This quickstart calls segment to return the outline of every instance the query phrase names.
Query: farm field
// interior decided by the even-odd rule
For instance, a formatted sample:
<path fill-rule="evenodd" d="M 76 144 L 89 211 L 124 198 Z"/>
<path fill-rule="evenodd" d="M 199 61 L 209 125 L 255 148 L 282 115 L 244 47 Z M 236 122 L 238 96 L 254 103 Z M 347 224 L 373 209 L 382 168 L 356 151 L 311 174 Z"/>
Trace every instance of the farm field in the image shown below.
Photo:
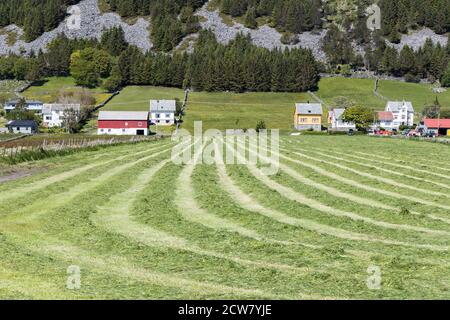
<path fill-rule="evenodd" d="M 84 90 L 86 90 L 92 94 L 96 101 L 96 104 L 99 104 L 107 99 L 110 95 L 109 93 L 105 93 L 101 88 L 89 89 L 84 89 L 80 87 L 76 86 L 75 81 L 72 77 L 51 77 L 46 79 L 40 84 L 34 85 L 27 89 L 23 94 L 27 99 L 43 101 L 42 102 L 46 103 L 53 103 L 61 92 L 71 92 L 75 93 Z"/>
<path fill-rule="evenodd" d="M 307 93 L 248 93 L 238 94 L 226 92 L 220 93 L 190 92 L 183 128 L 192 132 L 194 121 L 202 121 L 204 129 L 216 128 L 221 130 L 230 129 L 242 129 L 255 128 L 257 122 L 264 120 L 268 128 L 277 128 L 287 132 L 292 130 L 292 118 L 295 102 L 314 102 L 314 98 Z M 335 98 L 340 97 L 345 97 L 357 104 L 368 106 L 376 110 L 384 110 L 386 101 L 374 95 L 374 79 L 324 78 L 319 82 L 319 89 L 315 94 L 329 106 L 335 106 Z M 104 110 L 118 111 L 122 110 L 131 111 L 149 111 L 149 99 L 184 99 L 184 90 L 174 88 L 139 86 L 128 86 L 106 106 Z M 430 85 L 405 83 L 397 81 L 379 81 L 379 93 L 392 100 L 411 100 L 417 112 L 421 110 L 425 104 L 432 104 L 437 96 L 443 107 L 450 107 L 450 91 L 435 95 L 431 90 Z M 324 119 L 326 119 L 326 107 Z"/>
<path fill-rule="evenodd" d="M 272 176 L 263 175 L 260 166 L 190 164 L 177 166 L 170 158 L 174 142 L 169 140 L 111 147 L 93 152 L 83 152 L 31 163 L 48 169 L 30 176 L 0 184 L 0 298 L 29 299 L 237 299 L 312 299 L 361 298 L 376 299 L 417 299 L 450 298 L 450 190 L 449 147 L 438 144 L 344 136 L 281 136 L 280 171 Z M 75 291 L 66 288 L 68 266 L 78 266 L 81 271 L 81 287 Z M 367 269 L 380 268 L 381 286 L 379 290 L 368 289 L 367 282 L 371 280 Z"/>
<path fill-rule="evenodd" d="M 332 78 L 322 78 L 319 84 L 319 90 L 315 93 L 329 105 L 333 105 L 335 98 L 340 96 L 345 97 L 361 105 L 365 105 L 376 110 L 380 110 L 384 109 L 386 105 L 386 101 L 374 95 L 373 92 L 375 83 L 373 79 Z M 418 84 L 387 80 L 379 80 L 379 93 L 388 99 L 400 101 L 404 100 L 413 102 L 416 112 L 420 112 L 425 105 L 434 103 L 436 96 L 443 107 L 450 107 L 450 91 L 438 94 L 432 92 L 430 84 Z"/>

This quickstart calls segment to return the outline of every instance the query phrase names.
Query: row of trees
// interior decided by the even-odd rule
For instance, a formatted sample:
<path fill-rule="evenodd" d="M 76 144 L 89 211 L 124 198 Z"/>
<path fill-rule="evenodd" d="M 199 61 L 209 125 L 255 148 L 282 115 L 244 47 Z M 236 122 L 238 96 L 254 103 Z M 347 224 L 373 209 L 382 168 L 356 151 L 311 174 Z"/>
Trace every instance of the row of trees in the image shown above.
<path fill-rule="evenodd" d="M 319 80 L 319 67 L 310 50 L 302 49 L 282 50 L 271 50 L 260 48 L 253 44 L 250 37 L 241 34 L 227 45 L 220 44 L 211 31 L 201 31 L 193 53 L 175 53 L 171 55 L 164 53 L 144 53 L 136 47 L 128 45 L 120 28 L 113 28 L 105 32 L 100 40 L 70 40 L 62 34 L 50 44 L 47 51 L 33 54 L 28 58 L 13 56 L 0 58 L 0 79 L 25 79 L 33 81 L 46 76 L 62 76 L 73 75 L 77 84 L 87 87 L 96 87 L 101 85 L 112 91 L 129 84 L 142 85 L 157 85 L 177 87 L 192 87 L 198 90 L 217 91 L 284 91 L 293 92 L 304 91 L 316 88 Z"/>
<path fill-rule="evenodd" d="M 245 15 L 245 23 L 248 28 L 257 28 L 257 23 L 256 19 L 259 17 L 269 17 L 272 26 L 284 31 L 288 31 L 294 33 L 298 33 L 322 27 L 322 21 L 323 13 L 321 0 L 232 0 L 220 0 L 220 8 L 223 13 L 236 17 Z"/>
<path fill-rule="evenodd" d="M 117 67 L 113 67 L 111 78 L 106 82 L 111 89 L 117 84 L 133 84 L 140 85 L 144 84 L 180 87 L 192 87 L 197 90 L 216 91 L 233 91 L 237 92 L 250 91 L 303 91 L 316 88 L 319 78 L 317 64 L 310 50 L 298 49 L 282 51 L 272 51 L 256 47 L 249 37 L 240 35 L 226 46 L 218 43 L 213 33 L 209 31 L 201 31 L 193 53 L 168 55 L 160 53 L 155 54 L 151 53 L 145 54 L 135 47 L 131 46 L 120 55 L 117 63 Z"/>

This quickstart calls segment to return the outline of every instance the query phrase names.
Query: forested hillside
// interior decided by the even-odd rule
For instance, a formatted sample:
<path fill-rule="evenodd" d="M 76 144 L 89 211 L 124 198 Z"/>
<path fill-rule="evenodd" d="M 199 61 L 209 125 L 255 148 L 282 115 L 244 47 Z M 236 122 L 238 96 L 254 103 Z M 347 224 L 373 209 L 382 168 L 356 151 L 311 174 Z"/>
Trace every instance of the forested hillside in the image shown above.
<path fill-rule="evenodd" d="M 411 30 L 427 27 L 441 34 L 450 31 L 450 0 L 430 0 L 425 3 L 419 0 L 379 0 L 382 11 L 382 29 L 372 32 L 367 27 L 365 9 L 372 4 L 371 0 L 215 0 L 208 4 L 211 9 L 218 9 L 226 21 L 231 17 L 248 28 L 240 26 L 237 30 L 245 32 L 232 41 L 219 41 L 216 33 L 201 31 L 201 17 L 197 12 L 208 0 L 102 0 L 102 10 L 116 13 L 125 18 L 144 17 L 152 22 L 148 30 L 144 24 L 144 39 L 151 39 L 151 44 L 145 49 L 134 43 L 135 47 L 130 45 L 130 33 L 123 33 L 128 24 L 123 23 L 116 28 L 100 29 L 97 37 L 102 39 L 90 39 L 89 35 L 83 34 L 82 39 L 74 40 L 61 36 L 52 42 L 46 50 L 29 50 L 30 57 L 13 56 L 0 59 L 0 79 L 25 79 L 34 80 L 53 75 L 73 75 L 79 85 L 92 86 L 104 86 L 111 90 L 130 84 L 145 84 L 183 87 L 190 86 L 200 90 L 217 91 L 223 90 L 242 91 L 302 91 L 316 88 L 319 72 L 349 74 L 352 69 L 365 69 L 381 74 L 403 77 L 408 81 L 418 82 L 423 77 L 432 81 L 439 80 L 446 86 L 450 86 L 450 45 L 440 45 L 430 40 L 425 42 L 422 48 L 414 48 L 403 44 L 397 48 L 391 45 L 399 42 L 401 34 Z M 23 27 L 26 41 L 33 40 L 45 31 L 52 30 L 65 18 L 67 6 L 78 3 L 82 6 L 87 1 L 65 0 L 2 0 L 0 4 L 0 27 L 13 23 Z M 267 28 L 279 35 L 278 42 L 293 45 L 287 50 L 278 49 L 270 50 L 256 46 L 246 34 L 249 30 L 258 28 L 265 23 L 274 28 Z M 325 58 L 319 62 L 315 60 L 310 50 L 295 48 L 299 41 L 298 34 L 307 31 L 311 34 L 321 34 L 317 46 Z M 197 35 L 191 49 L 184 54 L 180 45 L 185 36 L 193 33 Z M 93 6 L 98 10 L 96 1 L 90 1 Z M 108 14 L 120 19 L 116 14 Z"/>
<path fill-rule="evenodd" d="M 76 3 L 80 0 L 2 0 L 0 3 L 0 27 L 6 26 L 11 24 L 15 24 L 24 28 L 24 35 L 27 41 L 31 41 L 40 36 L 43 32 L 50 31 L 57 27 L 60 22 L 65 18 L 67 7 Z"/>
<path fill-rule="evenodd" d="M 256 26 L 253 21 L 259 17 L 269 17 L 271 25 L 281 30 L 296 33 L 321 27 L 323 22 L 336 22 L 348 30 L 352 24 L 357 25 L 366 20 L 365 9 L 375 2 L 370 0 L 332 0 L 328 1 L 318 0 L 217 0 L 221 11 L 234 17 L 245 16 L 247 27 Z M 437 33 L 444 33 L 450 30 L 450 0 L 431 0 L 427 1 L 419 0 L 380 0 L 378 3 L 382 10 L 382 31 L 384 35 L 388 35 L 394 40 L 398 40 L 398 34 L 406 32 L 410 27 L 423 26 L 429 27 Z"/>
<path fill-rule="evenodd" d="M 145 1 L 129 0 L 106 0 L 109 5 L 111 10 L 115 11 L 123 17 L 146 16 L 150 16 L 152 20 L 152 27 L 151 34 L 155 50 L 169 51 L 179 44 L 183 37 L 191 33 L 199 31 L 198 17 L 194 16 L 194 11 L 203 5 L 208 0 L 149 0 Z"/>

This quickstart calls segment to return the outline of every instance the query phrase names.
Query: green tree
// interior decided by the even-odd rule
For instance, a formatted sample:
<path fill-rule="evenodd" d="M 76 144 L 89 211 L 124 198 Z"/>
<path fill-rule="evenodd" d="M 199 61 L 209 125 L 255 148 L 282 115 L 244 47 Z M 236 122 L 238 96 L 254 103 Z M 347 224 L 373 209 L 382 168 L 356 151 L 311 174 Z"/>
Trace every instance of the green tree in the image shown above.
<path fill-rule="evenodd" d="M 257 23 L 256 16 L 256 9 L 253 7 L 249 7 L 245 16 L 245 26 L 248 28 L 252 29 L 256 29 L 258 25 Z"/>
<path fill-rule="evenodd" d="M 358 130 L 365 131 L 368 129 L 373 122 L 374 118 L 374 114 L 371 109 L 363 106 L 353 106 L 346 109 L 342 117 L 343 120 L 347 122 L 354 122 Z"/>

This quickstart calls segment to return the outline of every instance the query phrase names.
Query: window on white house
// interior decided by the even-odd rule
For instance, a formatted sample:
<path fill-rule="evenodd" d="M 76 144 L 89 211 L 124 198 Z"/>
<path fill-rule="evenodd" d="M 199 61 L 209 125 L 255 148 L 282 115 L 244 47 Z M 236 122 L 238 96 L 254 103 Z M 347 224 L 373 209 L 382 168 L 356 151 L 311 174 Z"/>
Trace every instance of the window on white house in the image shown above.
<path fill-rule="evenodd" d="M 166 118 L 170 118 L 170 114 L 168 113 L 166 113 Z"/>
<path fill-rule="evenodd" d="M 156 118 L 159 119 L 161 115 L 160 114 L 156 114 Z"/>

